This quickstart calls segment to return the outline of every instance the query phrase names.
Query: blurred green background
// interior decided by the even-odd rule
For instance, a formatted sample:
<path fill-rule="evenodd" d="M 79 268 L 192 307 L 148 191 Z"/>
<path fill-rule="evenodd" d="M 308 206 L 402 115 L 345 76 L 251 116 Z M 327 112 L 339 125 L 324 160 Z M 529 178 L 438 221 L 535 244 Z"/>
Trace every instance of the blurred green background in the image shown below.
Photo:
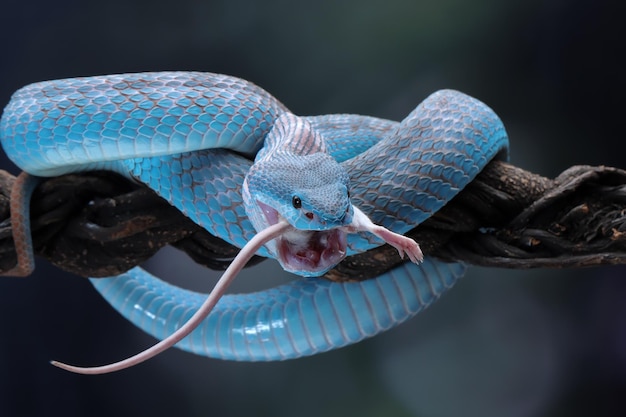
<path fill-rule="evenodd" d="M 196 70 L 225 73 L 248 79 L 268 90 L 297 114 L 358 113 L 400 120 L 431 92 L 441 88 L 456 88 L 484 101 L 500 115 L 510 135 L 512 163 L 550 177 L 575 164 L 624 166 L 624 53 L 623 5 L 609 0 L 539 1 L 456 0 L 422 1 L 209 1 L 112 0 L 100 2 L 73 0 L 4 0 L 0 17 L 3 44 L 0 67 L 0 106 L 5 106 L 14 90 L 33 81 L 88 75 L 159 70 Z M 624 416 L 626 403 L 626 267 L 517 271 L 475 268 L 433 307 L 401 327 L 355 346 L 313 357 L 280 363 L 234 363 L 202 358 L 175 349 L 129 371 L 97 377 L 74 376 L 48 365 L 50 359 L 93 365 L 121 359 L 153 343 L 152 339 L 130 325 L 105 304 L 87 282 L 40 262 L 35 275 L 26 279 L 0 278 L 0 416 L 335 416 L 436 417 L 459 416 Z M 209 275 L 170 251 L 150 264 L 156 273 L 186 278 L 189 287 L 210 287 Z M 17 169 L 1 156 L 0 166 L 15 173 Z"/>

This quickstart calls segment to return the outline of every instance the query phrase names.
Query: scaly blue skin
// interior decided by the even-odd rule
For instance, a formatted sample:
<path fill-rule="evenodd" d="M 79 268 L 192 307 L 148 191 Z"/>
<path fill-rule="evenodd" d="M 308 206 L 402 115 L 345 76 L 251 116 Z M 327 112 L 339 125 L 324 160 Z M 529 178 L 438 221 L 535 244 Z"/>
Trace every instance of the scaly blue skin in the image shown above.
<path fill-rule="evenodd" d="M 240 248 L 256 233 L 243 208 L 242 185 L 252 162 L 228 150 L 255 156 L 279 116 L 289 111 L 267 92 L 244 80 L 217 74 L 176 72 L 133 74 L 70 79 L 33 84 L 16 92 L 0 120 L 0 140 L 8 156 L 22 169 L 36 176 L 51 176 L 83 170 L 111 169 L 143 182 L 207 230 Z M 502 122 L 485 104 L 456 91 L 444 90 L 431 95 L 400 123 L 356 115 L 329 115 L 304 118 L 325 139 L 327 151 L 340 162 L 349 176 L 351 201 L 375 222 L 402 234 L 424 221 L 458 193 L 494 156 L 505 157 L 508 141 Z M 405 264 L 375 279 L 359 283 L 332 283 L 322 279 L 303 278 L 261 293 L 225 296 L 201 326 L 177 345 L 181 348 L 212 357 L 240 360 L 279 360 L 317 353 L 362 340 L 402 322 L 430 304 L 464 274 L 464 266 L 426 259 L 422 265 Z M 109 279 L 93 279 L 94 286 L 119 312 L 148 333 L 162 339 L 188 319 L 206 297 L 166 284 L 137 267 L 126 273 Z M 348 236 L 348 255 L 378 246 L 382 241 L 370 234 L 360 234 Z"/>

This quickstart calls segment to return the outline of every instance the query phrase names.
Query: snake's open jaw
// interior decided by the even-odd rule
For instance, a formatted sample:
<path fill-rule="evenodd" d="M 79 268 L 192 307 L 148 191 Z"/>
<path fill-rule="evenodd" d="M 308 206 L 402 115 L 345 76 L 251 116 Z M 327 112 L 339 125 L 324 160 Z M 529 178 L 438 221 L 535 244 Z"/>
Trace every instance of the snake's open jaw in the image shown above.
<path fill-rule="evenodd" d="M 304 272 L 308 275 L 314 275 L 321 274 L 333 267 L 345 257 L 346 253 L 346 233 L 342 230 L 336 228 L 325 231 L 305 231 L 294 229 L 285 233 L 277 239 L 277 243 L 278 255 L 282 264 L 285 269 L 300 273 Z"/>
<path fill-rule="evenodd" d="M 341 228 L 335 228 L 321 231 L 313 230 L 303 230 L 292 228 L 275 239 L 276 256 L 284 269 L 300 275 L 311 276 L 321 275 L 333 267 L 346 257 L 347 250 L 347 232 Z M 262 210 L 269 225 L 277 223 L 281 217 L 277 211 L 269 206 L 257 201 Z"/>

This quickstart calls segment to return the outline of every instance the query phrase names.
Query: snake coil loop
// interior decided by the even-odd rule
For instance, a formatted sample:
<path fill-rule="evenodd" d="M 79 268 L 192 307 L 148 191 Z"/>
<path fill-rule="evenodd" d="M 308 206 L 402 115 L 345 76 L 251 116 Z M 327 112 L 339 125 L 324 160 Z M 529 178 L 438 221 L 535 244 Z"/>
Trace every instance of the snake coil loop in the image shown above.
<path fill-rule="evenodd" d="M 184 72 L 160 72 L 76 78 L 32 84 L 16 91 L 0 120 L 0 140 L 8 156 L 22 169 L 36 176 L 52 176 L 84 170 L 109 169 L 146 184 L 209 232 L 241 248 L 256 233 L 244 209 L 243 184 L 252 162 L 246 157 L 269 152 L 264 143 L 280 116 L 287 115 L 284 130 L 301 129 L 285 106 L 264 90 L 244 80 L 219 74 Z M 296 118 L 311 127 L 313 136 L 323 137 L 324 149 L 348 172 L 352 204 L 376 223 L 401 235 L 433 214 L 464 188 L 491 159 L 505 156 L 508 142 L 504 126 L 492 110 L 481 102 L 457 91 L 443 90 L 432 94 L 400 123 L 359 115 L 334 115 Z M 314 278 L 298 278 L 285 285 L 257 293 L 224 296 L 200 326 L 176 346 L 210 357 L 249 361 L 286 359 L 309 355 L 354 343 L 395 326 L 427 307 L 463 275 L 465 266 L 426 258 L 421 265 L 406 263 L 372 280 L 356 283 L 336 283 Z M 137 267 L 119 276 L 92 280 L 94 287 L 125 317 L 156 338 L 164 338 L 182 325 L 200 306 L 206 296 L 178 288 L 162 281 Z M 372 234 L 358 233 L 347 236 L 348 255 L 380 245 L 382 241 Z M 297 195 L 286 203 L 299 210 L 304 204 L 303 195 Z M 279 171 L 265 172 L 269 180 L 278 181 Z M 263 248 L 263 256 L 273 255 Z"/>

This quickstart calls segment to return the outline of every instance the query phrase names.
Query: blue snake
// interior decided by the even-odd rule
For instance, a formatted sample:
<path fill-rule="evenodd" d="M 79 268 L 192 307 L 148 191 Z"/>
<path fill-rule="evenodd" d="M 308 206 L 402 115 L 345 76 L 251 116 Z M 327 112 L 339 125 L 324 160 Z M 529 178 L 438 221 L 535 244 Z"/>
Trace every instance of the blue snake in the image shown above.
<path fill-rule="evenodd" d="M 176 345 L 180 348 L 211 357 L 243 361 L 280 360 L 310 355 L 354 343 L 397 325 L 427 307 L 464 274 L 465 265 L 426 258 L 421 264 L 406 263 L 376 278 L 360 282 L 339 283 L 317 278 L 345 257 L 382 245 L 381 237 L 350 225 L 363 217 L 398 234 L 404 234 L 435 213 L 469 183 L 493 158 L 507 158 L 508 137 L 501 121 L 487 105 L 458 91 L 444 90 L 432 94 L 400 123 L 359 115 L 296 116 L 270 94 L 248 81 L 226 75 L 190 72 L 161 72 L 75 78 L 31 84 L 15 92 L 0 118 L 0 140 L 7 155 L 21 169 L 33 175 L 45 177 L 87 170 L 112 170 L 148 186 L 211 233 L 241 248 L 263 227 L 281 217 L 293 226 L 291 234 L 260 249 L 258 254 L 278 259 L 284 269 L 303 276 L 284 285 L 252 294 L 225 295 L 198 328 Z M 92 279 L 93 285 L 114 308 L 143 330 L 161 340 L 178 329 L 202 305 L 206 295 L 175 287 L 137 267 L 116 277 Z"/>

